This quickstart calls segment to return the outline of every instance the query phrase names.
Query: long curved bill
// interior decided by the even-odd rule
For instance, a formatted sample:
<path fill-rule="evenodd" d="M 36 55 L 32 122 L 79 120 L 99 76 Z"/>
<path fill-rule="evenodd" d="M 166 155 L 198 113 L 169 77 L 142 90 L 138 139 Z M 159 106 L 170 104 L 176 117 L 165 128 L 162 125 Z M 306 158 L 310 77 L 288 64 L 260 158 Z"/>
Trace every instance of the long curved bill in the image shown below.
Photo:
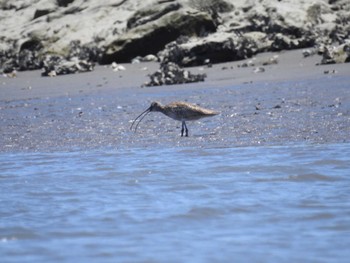
<path fill-rule="evenodd" d="M 136 131 L 138 126 L 145 116 L 150 112 L 150 108 L 147 109 L 138 116 L 135 119 L 132 124 L 130 128 L 131 131 L 133 127 L 133 126 L 138 119 L 140 118 L 140 119 L 137 123 L 135 127 L 135 133 Z"/>

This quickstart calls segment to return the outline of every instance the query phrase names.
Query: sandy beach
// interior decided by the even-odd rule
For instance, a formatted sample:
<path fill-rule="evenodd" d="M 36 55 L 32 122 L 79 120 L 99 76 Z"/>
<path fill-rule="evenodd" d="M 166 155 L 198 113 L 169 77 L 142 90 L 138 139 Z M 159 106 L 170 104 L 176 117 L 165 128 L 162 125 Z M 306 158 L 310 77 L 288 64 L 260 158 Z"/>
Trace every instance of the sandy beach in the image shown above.
<path fill-rule="evenodd" d="M 98 66 L 94 72 L 54 77 L 41 77 L 39 71 L 19 72 L 16 78 L 0 77 L 0 109 L 1 127 L 0 152 L 25 151 L 69 151 L 73 150 L 139 147 L 187 146 L 206 147 L 231 147 L 265 145 L 283 145 L 337 143 L 350 142 L 350 73 L 348 64 L 339 64 L 316 66 L 321 56 L 303 58 L 301 49 L 279 53 L 264 53 L 247 60 L 214 65 L 210 67 L 200 67 L 188 68 L 192 73 L 207 73 L 205 82 L 181 85 L 150 87 L 142 87 L 143 83 L 149 80 L 147 75 L 158 69 L 159 63 L 124 64 L 126 71 L 115 72 L 109 67 Z M 152 113 L 144 119 L 136 133 L 129 130 L 132 120 L 155 100 L 164 103 L 182 100 L 221 112 L 218 116 L 188 123 L 189 138 L 180 138 L 181 124 L 159 113 Z M 262 66 L 263 62 L 277 55 L 279 64 Z M 255 66 L 239 67 L 242 63 L 252 61 Z M 258 67 L 262 67 L 265 72 L 256 72 Z"/>

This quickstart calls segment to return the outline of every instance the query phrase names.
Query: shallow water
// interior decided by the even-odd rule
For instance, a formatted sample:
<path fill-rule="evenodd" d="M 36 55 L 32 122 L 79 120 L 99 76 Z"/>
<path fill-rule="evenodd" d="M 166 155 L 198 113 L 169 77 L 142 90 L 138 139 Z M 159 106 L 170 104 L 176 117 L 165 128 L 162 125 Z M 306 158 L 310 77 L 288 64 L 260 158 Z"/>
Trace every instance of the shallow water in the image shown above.
<path fill-rule="evenodd" d="M 350 144 L 334 144 L 330 145 L 309 145 L 274 147 L 212 148 L 158 148 L 42 153 L 0 153 L 1 181 L 0 204 L 0 246 L 1 262 L 120 262 L 348 262 L 350 255 Z"/>

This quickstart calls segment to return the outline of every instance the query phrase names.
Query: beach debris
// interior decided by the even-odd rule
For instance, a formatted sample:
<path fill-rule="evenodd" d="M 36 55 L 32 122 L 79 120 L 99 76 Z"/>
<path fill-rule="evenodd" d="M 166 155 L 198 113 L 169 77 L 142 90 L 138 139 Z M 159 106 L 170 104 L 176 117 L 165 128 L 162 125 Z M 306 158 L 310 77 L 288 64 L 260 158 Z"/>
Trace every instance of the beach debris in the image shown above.
<path fill-rule="evenodd" d="M 152 54 L 148 54 L 150 55 L 147 55 L 140 60 L 143 62 L 156 62 L 158 61 L 158 57 Z"/>
<path fill-rule="evenodd" d="M 334 99 L 334 103 L 333 103 L 329 105 L 328 106 L 328 107 L 333 108 L 334 107 L 335 108 L 339 108 L 340 107 L 342 103 L 341 102 L 341 98 L 338 97 Z"/>
<path fill-rule="evenodd" d="M 223 70 L 229 70 L 229 69 L 233 70 L 235 68 L 232 66 L 224 66 L 220 69 Z"/>
<path fill-rule="evenodd" d="M 118 71 L 124 71 L 127 69 L 122 65 L 118 64 L 115 62 L 114 61 L 111 65 L 111 69 L 112 67 L 113 71 L 117 72 Z"/>
<path fill-rule="evenodd" d="M 265 68 L 261 67 L 258 67 L 254 68 L 253 72 L 256 73 L 261 73 L 265 72 Z"/>
<path fill-rule="evenodd" d="M 13 78 L 17 77 L 17 71 L 13 68 L 5 68 L 7 69 L 3 70 L 3 76 L 9 78 Z"/>
<path fill-rule="evenodd" d="M 133 58 L 131 61 L 132 64 L 137 64 L 141 63 L 141 62 L 140 58 L 142 58 L 138 56 L 138 57 Z"/>
<path fill-rule="evenodd" d="M 325 46 L 323 52 L 323 56 L 321 62 L 321 64 L 328 64 L 343 63 L 350 62 L 350 43 L 345 43 L 336 47 L 334 46 Z"/>
<path fill-rule="evenodd" d="M 302 54 L 304 58 L 315 55 L 316 54 L 316 50 L 314 48 L 313 50 L 309 49 L 304 49 L 302 52 Z"/>
<path fill-rule="evenodd" d="M 47 75 L 47 76 L 52 77 L 56 77 L 57 75 L 55 70 L 52 70 L 48 72 Z"/>
<path fill-rule="evenodd" d="M 207 74 L 193 74 L 189 71 L 182 68 L 176 64 L 171 62 L 167 62 L 169 63 L 163 63 L 160 65 L 160 69 L 153 73 L 154 74 L 149 75 L 150 79 L 151 80 L 143 85 L 148 86 L 156 86 L 167 85 L 180 84 L 205 81 L 206 75 Z"/>
<path fill-rule="evenodd" d="M 150 54 L 143 57 L 139 56 L 138 56 L 132 59 L 131 62 L 133 64 L 138 64 L 142 62 L 157 62 L 159 60 L 158 57 L 152 54 Z"/>
<path fill-rule="evenodd" d="M 237 67 L 242 68 L 249 67 L 253 67 L 257 65 L 261 65 L 265 66 L 269 65 L 278 64 L 278 55 L 275 55 L 271 57 L 266 59 L 261 60 L 261 61 L 254 58 L 247 61 L 245 61 L 237 65 Z M 264 69 L 261 67 L 257 67 L 254 71 L 258 71 L 254 73 L 260 72 L 264 72 Z"/>
<path fill-rule="evenodd" d="M 262 65 L 266 66 L 267 65 L 271 65 L 278 64 L 279 60 L 278 62 L 278 55 L 274 55 L 274 56 L 264 61 L 262 61 Z"/>
<path fill-rule="evenodd" d="M 236 66 L 240 68 L 253 67 L 255 66 L 255 64 L 253 60 L 248 60 L 250 61 L 246 61 L 239 64 Z"/>
<path fill-rule="evenodd" d="M 327 74 L 334 74 L 339 73 L 334 69 L 332 70 L 324 70 L 324 72 L 322 73 Z"/>

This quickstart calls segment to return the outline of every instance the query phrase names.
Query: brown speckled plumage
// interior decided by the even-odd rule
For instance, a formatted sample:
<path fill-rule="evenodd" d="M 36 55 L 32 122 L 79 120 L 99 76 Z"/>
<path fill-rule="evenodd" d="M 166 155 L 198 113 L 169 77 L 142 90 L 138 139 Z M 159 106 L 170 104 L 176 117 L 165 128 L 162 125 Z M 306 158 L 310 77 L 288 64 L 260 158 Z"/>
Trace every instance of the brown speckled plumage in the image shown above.
<path fill-rule="evenodd" d="M 140 121 L 136 124 L 135 132 L 137 128 L 142 119 L 150 112 L 160 112 L 171 118 L 182 122 L 181 136 L 183 136 L 185 130 L 186 134 L 184 135 L 188 136 L 188 130 L 185 121 L 192 121 L 200 119 L 205 117 L 209 117 L 214 116 L 218 114 L 218 112 L 203 108 L 196 105 L 185 102 L 173 102 L 167 105 L 163 105 L 158 102 L 153 102 L 149 108 L 142 113 L 135 119 L 130 128 L 131 130 L 137 118 L 141 117 Z"/>

